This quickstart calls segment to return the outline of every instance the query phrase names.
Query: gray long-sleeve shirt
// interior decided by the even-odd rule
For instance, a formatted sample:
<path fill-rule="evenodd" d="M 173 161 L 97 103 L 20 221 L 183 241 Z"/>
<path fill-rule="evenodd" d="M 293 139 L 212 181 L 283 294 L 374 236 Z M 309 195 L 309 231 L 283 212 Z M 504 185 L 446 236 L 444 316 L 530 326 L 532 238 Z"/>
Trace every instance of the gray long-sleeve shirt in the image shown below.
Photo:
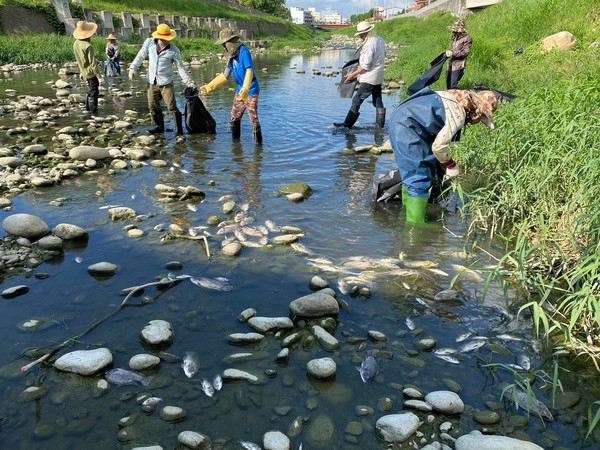
<path fill-rule="evenodd" d="M 147 79 L 150 84 L 156 84 L 160 86 L 166 85 L 172 82 L 174 77 L 173 64 L 175 64 L 179 75 L 183 83 L 187 85 L 192 81 L 182 60 L 180 51 L 173 43 L 169 43 L 169 45 L 159 53 L 157 47 L 157 41 L 153 38 L 148 38 L 144 43 L 131 65 L 130 69 L 136 71 L 139 69 L 146 57 L 148 57 L 149 63 L 149 67 L 147 71 Z"/>

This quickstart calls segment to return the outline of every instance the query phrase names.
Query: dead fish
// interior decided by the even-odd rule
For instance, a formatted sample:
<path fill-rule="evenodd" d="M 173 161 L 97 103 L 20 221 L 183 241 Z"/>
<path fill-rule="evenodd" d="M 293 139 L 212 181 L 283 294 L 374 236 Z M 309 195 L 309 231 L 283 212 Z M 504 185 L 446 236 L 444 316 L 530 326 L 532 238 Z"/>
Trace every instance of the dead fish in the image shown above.
<path fill-rule="evenodd" d="M 224 247 L 233 242 L 237 240 L 236 239 L 235 237 L 229 237 L 225 239 L 221 242 L 221 247 Z"/>
<path fill-rule="evenodd" d="M 246 226 L 242 226 L 241 230 L 245 235 L 262 238 L 264 235 L 261 231 L 254 227 Z"/>
<path fill-rule="evenodd" d="M 269 231 L 266 226 L 262 225 L 258 225 L 256 228 L 265 236 L 267 236 L 269 233 Z"/>
<path fill-rule="evenodd" d="M 184 274 L 178 275 L 173 274 L 175 273 L 169 272 L 167 275 L 167 279 L 168 279 L 171 281 L 175 281 L 191 278 L 193 276 Z"/>
<path fill-rule="evenodd" d="M 519 357 L 519 365 L 524 368 L 523 369 L 527 371 L 530 370 L 531 366 L 531 362 L 529 357 L 527 355 L 523 354 Z"/>
<path fill-rule="evenodd" d="M 222 379 L 219 373 L 213 378 L 212 385 L 215 391 L 220 391 L 223 385 Z"/>
<path fill-rule="evenodd" d="M 80 263 L 83 261 L 83 258 L 82 258 L 78 256 L 76 257 L 75 258 L 75 262 Z"/>
<path fill-rule="evenodd" d="M 528 398 L 527 394 L 521 391 L 517 391 L 516 398 L 516 402 L 514 397 L 510 397 L 515 403 L 515 408 L 518 410 L 519 407 L 521 407 L 530 414 L 534 416 L 548 421 L 552 421 L 554 420 L 553 416 L 549 410 L 544 403 L 533 397 Z"/>
<path fill-rule="evenodd" d="M 418 261 L 420 260 L 409 261 L 402 259 L 401 260 L 404 267 L 416 269 L 421 268 L 429 268 L 427 269 L 433 268 L 439 266 L 437 265 L 439 264 L 432 261 L 424 260 Z"/>
<path fill-rule="evenodd" d="M 227 194 L 222 196 L 217 200 L 220 202 L 222 202 L 230 199 L 233 198 L 233 195 L 229 194 Z"/>
<path fill-rule="evenodd" d="M 238 228 L 233 230 L 233 233 L 237 239 L 241 242 L 243 242 L 247 240 L 245 234 Z"/>
<path fill-rule="evenodd" d="M 161 401 L 162 401 L 162 398 L 156 397 L 150 397 L 143 401 L 142 406 L 153 406 L 157 404 Z"/>
<path fill-rule="evenodd" d="M 464 344 L 460 349 L 461 354 L 462 353 L 466 353 L 477 349 L 481 347 L 486 344 L 486 340 L 484 339 L 476 339 L 478 340 L 473 340 Z"/>
<path fill-rule="evenodd" d="M 502 335 L 498 335 L 495 337 L 502 340 L 511 341 L 515 341 L 520 342 L 518 341 L 523 341 L 523 339 L 519 337 L 510 335 L 508 334 L 500 334 Z"/>
<path fill-rule="evenodd" d="M 190 277 L 190 281 L 196 285 L 204 288 L 224 291 L 228 291 L 232 289 L 232 287 L 227 278 L 221 277 L 214 278 L 214 279 L 202 277 Z"/>
<path fill-rule="evenodd" d="M 226 225 L 222 227 L 220 227 L 216 234 L 219 235 L 221 235 L 229 233 L 233 233 L 234 231 L 239 229 L 239 225 L 235 224 L 231 225 Z"/>
<path fill-rule="evenodd" d="M 215 391 L 213 386 L 208 380 L 204 379 L 203 379 L 201 383 L 202 389 L 205 394 L 209 397 L 213 397 Z"/>
<path fill-rule="evenodd" d="M 436 301 L 442 301 L 456 299 L 458 295 L 458 291 L 451 289 L 447 289 L 437 293 L 434 297 L 435 302 Z"/>
<path fill-rule="evenodd" d="M 263 244 L 260 242 L 251 241 L 248 240 L 240 241 L 240 243 L 244 246 L 251 248 L 261 248 L 265 246 L 267 244 Z"/>
<path fill-rule="evenodd" d="M 188 378 L 192 378 L 198 370 L 199 365 L 198 364 L 198 358 L 196 352 L 186 352 L 184 359 L 181 366 L 182 366 L 184 373 Z"/>
<path fill-rule="evenodd" d="M 262 450 L 262 448 L 257 444 L 251 442 L 245 441 L 240 441 L 238 442 L 244 449 L 249 450 Z"/>
<path fill-rule="evenodd" d="M 415 330 L 416 326 L 414 322 L 411 318 L 407 317 L 405 321 L 406 326 L 412 331 Z"/>
<path fill-rule="evenodd" d="M 456 342 L 458 343 L 464 341 L 470 337 L 473 333 L 471 332 L 467 332 L 460 335 L 456 338 Z"/>
<path fill-rule="evenodd" d="M 295 242 L 289 245 L 296 252 L 302 254 L 310 255 L 314 255 L 314 252 L 302 244 Z"/>
<path fill-rule="evenodd" d="M 440 269 L 436 268 L 427 268 L 427 270 L 434 274 L 439 276 L 448 277 L 449 275 L 448 273 Z"/>
<path fill-rule="evenodd" d="M 106 380 L 111 383 L 117 385 L 134 385 L 141 384 L 145 386 L 148 386 L 152 378 L 144 376 L 140 374 L 126 369 L 116 368 L 117 369 L 112 369 L 106 372 L 105 375 Z"/>
<path fill-rule="evenodd" d="M 380 351 L 376 349 L 366 350 L 366 356 L 362 363 L 360 367 L 356 367 L 360 374 L 360 376 L 363 382 L 366 383 L 377 375 L 379 371 L 379 365 L 378 360 L 376 357 Z"/>
<path fill-rule="evenodd" d="M 435 356 L 447 362 L 454 364 L 459 364 L 459 360 L 454 357 L 449 355 L 444 355 L 436 354 L 434 353 Z"/>
<path fill-rule="evenodd" d="M 120 207 L 123 205 L 105 205 L 100 207 L 98 208 L 100 209 L 110 209 Z"/>
<path fill-rule="evenodd" d="M 274 232 L 280 232 L 281 230 L 281 228 L 275 224 L 272 220 L 266 220 L 265 222 L 265 226 L 267 227 L 269 231 Z"/>
<path fill-rule="evenodd" d="M 452 264 L 453 269 L 459 272 L 460 277 L 468 281 L 475 282 L 483 282 L 484 280 L 482 276 L 477 272 L 462 265 L 456 264 Z"/>
<path fill-rule="evenodd" d="M 457 349 L 449 348 L 440 348 L 434 350 L 433 353 L 437 355 L 447 355 L 457 353 Z"/>
<path fill-rule="evenodd" d="M 192 204 L 187 203 L 186 206 L 190 211 L 195 212 L 197 211 L 197 206 Z"/>
<path fill-rule="evenodd" d="M 192 236 L 197 236 L 200 231 L 203 231 L 207 229 L 207 227 L 205 226 L 195 226 L 197 227 L 192 227 L 188 229 L 188 233 Z"/>

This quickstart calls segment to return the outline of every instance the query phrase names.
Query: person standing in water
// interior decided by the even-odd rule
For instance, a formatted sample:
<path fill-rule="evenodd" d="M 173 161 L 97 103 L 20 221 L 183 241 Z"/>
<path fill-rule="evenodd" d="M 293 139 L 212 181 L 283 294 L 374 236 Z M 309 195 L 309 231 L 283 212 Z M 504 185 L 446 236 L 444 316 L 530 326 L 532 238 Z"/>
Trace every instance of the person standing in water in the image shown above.
<path fill-rule="evenodd" d="M 374 25 L 368 22 L 364 21 L 357 24 L 357 32 L 354 36 L 359 36 L 363 43 L 360 49 L 360 54 L 358 64 L 358 68 L 354 71 L 346 75 L 344 82 L 349 82 L 358 76 L 358 89 L 353 97 L 351 107 L 343 123 L 334 123 L 334 127 L 340 127 L 351 128 L 356 122 L 360 114 L 359 111 L 361 104 L 370 96 L 372 96 L 373 104 L 376 109 L 376 126 L 379 128 L 384 128 L 386 111 L 383 104 L 382 95 L 382 87 L 384 72 L 384 66 L 386 50 L 384 39 L 373 33 Z"/>
<path fill-rule="evenodd" d="M 91 38 L 96 32 L 98 27 L 96 23 L 83 21 L 79 21 L 72 35 L 76 39 L 73 45 L 74 53 L 82 80 L 86 80 L 88 87 L 88 92 L 86 98 L 86 110 L 90 112 L 94 115 L 98 114 L 98 106 L 99 88 L 100 80 L 102 76 L 100 67 L 100 63 L 96 60 L 93 47 L 90 42 Z"/>
<path fill-rule="evenodd" d="M 252 56 L 248 48 L 239 41 L 239 36 L 233 29 L 222 29 L 219 34 L 218 44 L 223 46 L 225 50 L 224 57 L 227 62 L 224 72 L 219 74 L 207 84 L 200 87 L 201 94 L 208 94 L 226 83 L 232 74 L 237 85 L 236 92 L 234 98 L 230 118 L 230 128 L 233 140 L 239 140 L 241 135 L 241 119 L 246 109 L 253 128 L 253 137 L 256 144 L 262 144 L 262 134 L 260 122 L 258 116 L 258 103 L 260 88 L 254 72 Z"/>
<path fill-rule="evenodd" d="M 114 71 L 113 76 L 114 74 L 121 75 L 120 58 L 120 47 L 114 34 L 110 33 L 106 39 L 108 40 L 105 50 L 105 53 L 107 57 L 105 64 L 105 71 L 108 69 L 108 65 L 112 63 Z"/>

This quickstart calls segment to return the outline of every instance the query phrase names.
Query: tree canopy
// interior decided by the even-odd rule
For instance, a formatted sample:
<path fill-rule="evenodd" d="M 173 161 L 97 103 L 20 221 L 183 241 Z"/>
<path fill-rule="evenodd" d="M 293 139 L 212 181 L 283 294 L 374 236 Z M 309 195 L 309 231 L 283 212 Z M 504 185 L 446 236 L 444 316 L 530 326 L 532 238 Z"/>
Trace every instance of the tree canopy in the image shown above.
<path fill-rule="evenodd" d="M 285 0 L 241 0 L 241 3 L 246 6 L 272 15 L 286 19 L 290 19 L 291 15 L 288 9 L 285 5 Z"/>

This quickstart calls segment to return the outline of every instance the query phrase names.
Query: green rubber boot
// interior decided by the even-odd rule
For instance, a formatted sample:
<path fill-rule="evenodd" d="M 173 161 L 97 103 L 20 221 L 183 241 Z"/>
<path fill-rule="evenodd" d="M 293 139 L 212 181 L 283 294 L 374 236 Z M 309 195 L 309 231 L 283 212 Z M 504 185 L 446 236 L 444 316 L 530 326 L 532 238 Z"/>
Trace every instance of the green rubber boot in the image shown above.
<path fill-rule="evenodd" d="M 406 223 L 422 224 L 426 222 L 426 211 L 429 198 L 425 197 L 415 197 L 407 196 L 405 205 L 406 207 Z"/>
<path fill-rule="evenodd" d="M 407 187 L 404 185 L 402 185 L 402 195 L 401 200 L 403 205 L 406 205 L 407 201 L 408 195 Z"/>

